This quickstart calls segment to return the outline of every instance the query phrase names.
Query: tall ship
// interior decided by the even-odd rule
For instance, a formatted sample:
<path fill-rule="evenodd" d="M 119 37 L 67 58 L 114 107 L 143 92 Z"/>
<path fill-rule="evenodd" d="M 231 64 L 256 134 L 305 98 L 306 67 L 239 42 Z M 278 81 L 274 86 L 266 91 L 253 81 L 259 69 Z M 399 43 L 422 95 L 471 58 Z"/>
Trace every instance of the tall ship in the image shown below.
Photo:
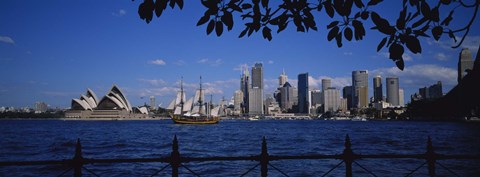
<path fill-rule="evenodd" d="M 213 108 L 212 102 L 208 103 L 204 101 L 205 97 L 202 87 L 201 76 L 200 79 L 200 87 L 195 93 L 194 97 L 190 98 L 185 102 L 186 98 L 186 94 L 183 88 L 183 77 L 181 83 L 181 89 L 177 93 L 176 98 L 174 98 L 167 108 L 174 123 L 181 124 L 215 124 L 219 122 L 219 109 Z"/>

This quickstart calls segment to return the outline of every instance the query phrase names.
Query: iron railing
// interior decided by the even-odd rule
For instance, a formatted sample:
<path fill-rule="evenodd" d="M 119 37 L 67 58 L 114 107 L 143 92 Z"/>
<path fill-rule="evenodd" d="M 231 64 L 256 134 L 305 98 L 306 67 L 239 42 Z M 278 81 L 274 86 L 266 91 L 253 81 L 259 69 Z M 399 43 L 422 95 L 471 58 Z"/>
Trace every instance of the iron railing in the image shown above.
<path fill-rule="evenodd" d="M 378 176 L 357 162 L 356 160 L 363 159 L 420 159 L 426 161 L 422 164 L 409 172 L 406 177 L 410 176 L 427 164 L 428 170 L 428 175 L 432 177 L 436 175 L 436 165 L 438 165 L 446 170 L 453 175 L 460 176 L 456 173 L 437 161 L 450 159 L 465 160 L 480 160 L 480 155 L 446 155 L 435 153 L 430 136 L 428 138 L 426 152 L 422 154 L 387 154 L 365 155 L 353 153 L 349 136 L 347 133 L 345 140 L 343 153 L 334 155 L 310 155 L 288 156 L 279 156 L 269 155 L 267 149 L 267 145 L 265 137 L 263 137 L 261 151 L 260 155 L 228 157 L 187 157 L 181 156 L 176 135 L 174 137 L 172 145 L 172 151 L 170 156 L 158 158 L 136 158 L 114 159 L 102 159 L 84 158 L 82 155 L 82 147 L 79 139 L 77 139 L 75 154 L 72 159 L 56 160 L 30 161 L 8 161 L 0 162 L 0 166 L 22 166 L 45 165 L 65 165 L 69 168 L 57 176 L 62 176 L 73 170 L 74 177 L 81 177 L 83 170 L 94 176 L 100 176 L 83 166 L 89 164 L 101 164 L 124 163 L 150 163 L 157 162 L 166 163 L 168 164 L 150 176 L 154 176 L 171 166 L 172 177 L 179 177 L 179 168 L 184 168 L 192 174 L 196 176 L 201 176 L 183 164 L 185 163 L 192 162 L 227 161 L 255 161 L 260 162 L 240 176 L 244 176 L 248 174 L 260 165 L 260 172 L 262 177 L 268 176 L 269 166 L 285 176 L 290 176 L 273 165 L 269 161 L 288 160 L 304 160 L 333 159 L 342 160 L 337 165 L 321 176 L 326 176 L 345 163 L 345 176 L 349 177 L 353 176 L 352 171 L 352 165 L 355 164 L 366 172 L 373 176 Z"/>

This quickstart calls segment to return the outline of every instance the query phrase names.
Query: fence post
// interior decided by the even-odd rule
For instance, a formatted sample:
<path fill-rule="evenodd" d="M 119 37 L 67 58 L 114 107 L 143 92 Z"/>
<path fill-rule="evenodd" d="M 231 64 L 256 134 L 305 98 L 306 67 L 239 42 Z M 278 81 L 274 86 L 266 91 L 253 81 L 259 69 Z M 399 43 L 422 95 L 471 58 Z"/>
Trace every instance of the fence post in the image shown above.
<path fill-rule="evenodd" d="M 261 171 L 261 176 L 263 177 L 267 177 L 268 175 L 268 171 L 269 155 L 267 149 L 267 145 L 266 140 L 264 135 L 263 137 L 262 144 L 262 148 L 260 157 Z"/>
<path fill-rule="evenodd" d="M 436 154 L 435 155 L 434 149 L 430 136 L 428 136 L 427 147 L 426 157 L 428 168 L 429 175 L 430 177 L 434 177 L 436 175 L 435 172 Z"/>
<path fill-rule="evenodd" d="M 346 173 L 346 177 L 352 177 L 352 164 L 354 159 L 353 155 L 354 156 L 353 152 L 351 148 L 351 144 L 350 139 L 348 134 L 347 133 L 345 140 L 345 145 L 344 143 L 345 148 L 343 152 L 343 159 L 345 163 L 346 170 L 345 175 Z"/>
<path fill-rule="evenodd" d="M 176 135 L 174 135 L 174 137 L 172 147 L 171 157 L 170 162 L 172 169 L 172 177 L 178 177 L 179 174 L 178 171 L 180 164 L 180 155 L 179 150 L 178 143 Z"/>
<path fill-rule="evenodd" d="M 74 177 L 81 177 L 82 175 L 83 160 L 81 146 L 80 140 L 78 137 L 75 152 L 75 154 L 72 160 L 72 165 L 74 169 Z"/>

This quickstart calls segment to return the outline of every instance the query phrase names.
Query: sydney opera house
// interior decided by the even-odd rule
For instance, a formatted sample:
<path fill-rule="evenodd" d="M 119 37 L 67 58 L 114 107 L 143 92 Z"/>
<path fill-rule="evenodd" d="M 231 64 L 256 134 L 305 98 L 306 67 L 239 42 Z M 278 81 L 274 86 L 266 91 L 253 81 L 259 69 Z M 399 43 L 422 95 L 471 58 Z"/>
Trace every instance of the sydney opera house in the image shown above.
<path fill-rule="evenodd" d="M 79 99 L 72 99 L 71 105 L 71 109 L 67 111 L 65 116 L 68 118 L 146 118 L 148 114 L 148 111 L 146 107 L 132 107 L 130 103 L 121 90 L 117 85 L 113 85 L 109 92 L 100 100 L 98 98 L 94 92 L 88 88 L 86 94 L 81 95 Z"/>

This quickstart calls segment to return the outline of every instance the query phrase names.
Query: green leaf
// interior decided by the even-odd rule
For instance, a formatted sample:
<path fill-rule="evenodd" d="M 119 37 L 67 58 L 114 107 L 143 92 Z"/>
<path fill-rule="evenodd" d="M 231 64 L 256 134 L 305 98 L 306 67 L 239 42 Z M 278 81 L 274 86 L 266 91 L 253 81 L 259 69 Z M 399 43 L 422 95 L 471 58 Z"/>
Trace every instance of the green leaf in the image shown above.
<path fill-rule="evenodd" d="M 408 36 L 404 39 L 406 39 L 406 45 L 409 50 L 413 53 L 415 54 L 420 53 L 421 53 L 422 49 L 420 43 L 420 42 L 416 37 L 412 36 Z"/>
<path fill-rule="evenodd" d="M 431 30 L 432 32 L 432 34 L 435 40 L 438 41 L 440 38 L 443 32 L 443 27 L 441 26 L 437 26 L 435 27 Z"/>
<path fill-rule="evenodd" d="M 327 27 L 327 29 L 333 28 L 333 27 L 338 25 L 339 23 L 339 21 L 334 21 L 330 23 Z"/>
<path fill-rule="evenodd" d="M 222 36 L 221 35 L 223 32 L 223 23 L 221 21 L 217 21 L 216 24 L 216 28 L 215 26 L 216 31 L 216 35 L 218 36 Z"/>
<path fill-rule="evenodd" d="M 212 32 L 215 26 L 215 22 L 212 18 L 212 21 L 211 19 L 208 25 L 206 31 L 208 36 L 211 32 Z"/>
<path fill-rule="evenodd" d="M 224 11 L 224 15 L 221 18 L 222 22 L 227 26 L 228 31 L 230 31 L 233 27 L 234 22 L 233 19 L 232 14 L 230 12 L 226 11 L 225 13 Z"/>
<path fill-rule="evenodd" d="M 404 62 L 403 57 L 401 58 L 395 62 L 395 63 L 397 67 L 398 68 L 403 71 L 404 69 L 404 65 L 405 67 Z"/>
<path fill-rule="evenodd" d="M 387 37 L 383 38 L 382 40 L 377 47 L 377 52 L 379 52 L 383 47 L 386 43 L 387 41 Z"/>
<path fill-rule="evenodd" d="M 207 15 L 203 16 L 203 17 L 198 20 L 200 21 L 198 21 L 196 26 L 199 26 L 204 24 L 210 20 L 210 15 Z"/>
<path fill-rule="evenodd" d="M 328 41 L 330 41 L 337 36 L 337 35 L 339 31 L 339 27 L 338 26 L 334 26 L 336 27 L 332 28 L 328 34 L 328 38 L 327 36 Z"/>
<path fill-rule="evenodd" d="M 370 0 L 367 5 L 370 6 L 377 5 L 379 3 L 383 1 L 384 0 Z"/>
<path fill-rule="evenodd" d="M 353 34 L 352 29 L 348 27 L 346 27 L 344 31 L 344 35 L 347 40 L 350 41 L 352 40 Z"/>
<path fill-rule="evenodd" d="M 272 40 L 271 29 L 266 26 L 265 26 L 262 31 L 262 32 L 264 39 L 268 39 L 270 41 Z"/>

